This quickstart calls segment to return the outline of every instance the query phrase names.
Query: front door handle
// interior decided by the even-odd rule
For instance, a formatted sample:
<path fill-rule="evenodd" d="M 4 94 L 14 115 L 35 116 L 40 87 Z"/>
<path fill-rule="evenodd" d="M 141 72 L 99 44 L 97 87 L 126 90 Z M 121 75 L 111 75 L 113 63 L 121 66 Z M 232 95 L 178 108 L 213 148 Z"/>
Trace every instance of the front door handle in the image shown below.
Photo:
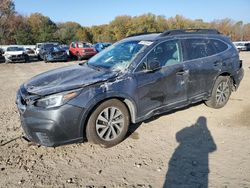
<path fill-rule="evenodd" d="M 188 74 L 189 72 L 189 70 L 181 70 L 177 72 L 176 75 L 180 75 L 179 76 Z"/>

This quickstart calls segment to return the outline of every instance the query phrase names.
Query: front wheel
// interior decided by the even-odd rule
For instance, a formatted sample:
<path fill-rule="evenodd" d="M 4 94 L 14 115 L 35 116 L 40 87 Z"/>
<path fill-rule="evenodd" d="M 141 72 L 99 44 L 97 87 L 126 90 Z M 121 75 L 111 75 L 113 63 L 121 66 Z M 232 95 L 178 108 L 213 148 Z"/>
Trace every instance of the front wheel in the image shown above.
<path fill-rule="evenodd" d="M 79 53 L 78 51 L 76 54 L 76 57 L 78 61 L 82 60 L 82 58 L 80 54 Z"/>
<path fill-rule="evenodd" d="M 211 98 L 209 100 L 205 101 L 205 104 L 210 107 L 218 109 L 219 108 L 223 108 L 221 107 L 225 106 L 228 101 L 231 94 L 231 81 L 230 77 L 224 76 L 219 76 L 215 82 L 212 92 Z"/>
<path fill-rule="evenodd" d="M 128 130 L 129 122 L 129 113 L 127 107 L 120 101 L 116 99 L 111 99 L 100 104 L 92 114 L 91 114 L 87 124 L 86 130 L 86 134 L 88 141 L 109 147 L 113 146 L 121 142 L 125 137 Z"/>

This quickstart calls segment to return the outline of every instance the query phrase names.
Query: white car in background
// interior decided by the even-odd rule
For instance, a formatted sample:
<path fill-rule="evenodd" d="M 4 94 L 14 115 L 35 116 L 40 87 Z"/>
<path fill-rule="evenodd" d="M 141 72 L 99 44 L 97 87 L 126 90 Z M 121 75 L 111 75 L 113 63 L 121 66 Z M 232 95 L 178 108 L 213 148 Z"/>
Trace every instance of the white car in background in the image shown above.
<path fill-rule="evenodd" d="M 39 56 L 40 48 L 43 43 L 36 43 L 35 49 L 35 53 L 39 60 L 40 58 L 41 60 L 40 54 Z"/>
<path fill-rule="evenodd" d="M 233 42 L 233 43 L 238 50 L 241 51 L 249 51 L 250 49 L 250 42 L 248 41 L 241 41 L 239 42 Z"/>
<path fill-rule="evenodd" d="M 27 62 L 29 61 L 29 57 L 26 51 L 23 47 L 15 46 L 11 46 L 7 48 L 4 54 L 5 60 L 6 63 L 13 62 Z"/>

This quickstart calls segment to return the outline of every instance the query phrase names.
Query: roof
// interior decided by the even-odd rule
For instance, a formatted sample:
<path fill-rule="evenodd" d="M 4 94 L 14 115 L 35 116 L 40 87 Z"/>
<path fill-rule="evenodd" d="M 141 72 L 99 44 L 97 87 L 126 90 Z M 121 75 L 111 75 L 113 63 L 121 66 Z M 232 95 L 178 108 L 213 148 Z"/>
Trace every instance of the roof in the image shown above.
<path fill-rule="evenodd" d="M 218 31 L 215 29 L 176 29 L 172 30 L 167 30 L 161 33 L 151 33 L 149 34 L 145 33 L 141 33 L 130 36 L 129 36 L 122 41 L 129 41 L 134 40 L 138 41 L 143 40 L 154 41 L 163 38 L 167 37 L 180 36 L 200 35 L 220 35 L 219 31 Z"/>

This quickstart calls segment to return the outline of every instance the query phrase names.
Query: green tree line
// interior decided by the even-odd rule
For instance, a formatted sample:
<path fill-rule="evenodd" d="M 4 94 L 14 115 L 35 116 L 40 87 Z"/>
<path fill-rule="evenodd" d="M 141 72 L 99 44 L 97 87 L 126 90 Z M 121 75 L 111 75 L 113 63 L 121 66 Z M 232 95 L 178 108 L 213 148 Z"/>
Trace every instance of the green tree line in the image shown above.
<path fill-rule="evenodd" d="M 89 27 L 82 27 L 79 23 L 73 22 L 55 23 L 50 18 L 39 13 L 34 13 L 28 16 L 24 16 L 16 12 L 14 2 L 11 0 L 0 0 L 0 44 L 34 44 L 39 42 L 56 41 L 63 43 L 68 44 L 72 41 L 84 41 L 93 43 L 98 42 L 114 42 L 133 34 L 151 32 L 161 32 L 168 29 L 199 28 L 215 28 L 225 35 L 229 36 L 233 41 L 246 40 L 250 40 L 250 23 L 245 24 L 241 21 L 237 22 L 228 18 L 217 20 L 210 22 L 205 22 L 201 19 L 194 20 L 188 19 L 180 15 L 168 18 L 160 15 L 155 15 L 150 13 L 138 16 L 118 16 L 108 24 Z"/>

